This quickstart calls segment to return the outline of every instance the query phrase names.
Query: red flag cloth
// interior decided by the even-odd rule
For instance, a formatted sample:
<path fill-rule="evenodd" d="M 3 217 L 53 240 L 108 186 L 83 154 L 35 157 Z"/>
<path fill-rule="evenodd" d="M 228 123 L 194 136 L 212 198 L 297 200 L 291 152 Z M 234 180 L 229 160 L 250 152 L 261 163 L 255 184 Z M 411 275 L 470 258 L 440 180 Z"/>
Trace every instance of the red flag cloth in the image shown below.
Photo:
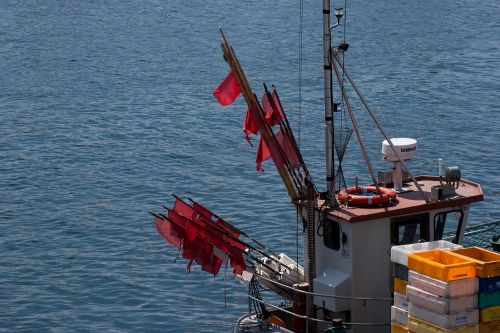
<path fill-rule="evenodd" d="M 217 99 L 221 105 L 226 106 L 231 104 L 241 94 L 241 90 L 235 77 L 231 70 L 226 77 L 219 85 L 214 91 L 213 94 Z"/>
<path fill-rule="evenodd" d="M 272 99 L 277 110 L 275 112 L 277 115 L 274 116 L 276 120 L 280 118 L 280 122 L 286 118 L 286 117 L 282 108 L 278 97 L 276 91 L 273 91 L 272 94 Z"/>
<path fill-rule="evenodd" d="M 188 218 L 187 218 L 172 210 L 168 210 L 168 214 L 167 215 L 168 219 L 172 221 L 183 228 L 184 230 L 188 230 L 187 229 Z"/>
<path fill-rule="evenodd" d="M 181 215 L 189 219 L 193 217 L 196 213 L 196 211 L 188 204 L 182 200 L 178 198 L 176 198 L 174 205 L 172 209 L 172 210 Z"/>
<path fill-rule="evenodd" d="M 204 256 L 205 242 L 205 238 L 203 237 L 203 233 L 197 225 L 193 222 L 189 221 L 187 228 L 187 232 L 186 237 L 184 241 L 183 251 L 182 256 L 189 261 L 187 268 L 188 273 L 194 260 L 197 260 L 197 262 L 202 262 L 201 258 Z"/>
<path fill-rule="evenodd" d="M 232 236 L 236 238 L 240 236 L 241 232 L 236 228 L 226 221 L 219 217 L 215 220 L 215 225 L 220 228 L 227 232 Z M 193 200 L 192 199 L 193 207 L 194 209 L 210 219 L 210 222 L 213 222 L 212 218 L 216 215 L 211 211 L 197 202 Z M 204 221 L 207 222 L 209 221 Z"/>
<path fill-rule="evenodd" d="M 284 161 L 278 145 L 279 143 L 269 148 L 266 144 L 261 134 L 261 136 L 257 150 L 256 161 L 256 167 L 257 171 L 263 171 L 261 164 L 271 156 L 273 160 L 277 167 L 281 167 L 283 165 Z M 272 141 L 277 142 L 277 140 L 274 140 L 275 136 Z"/>
<path fill-rule="evenodd" d="M 280 145 L 281 149 L 285 156 L 291 168 L 294 168 L 299 162 L 299 156 L 297 152 L 292 143 L 291 138 L 288 132 L 283 129 L 280 129 L 276 134 L 276 139 Z"/>
<path fill-rule="evenodd" d="M 193 203 L 193 207 L 195 210 L 209 219 L 213 219 L 212 218 L 214 215 L 211 211 L 206 208 L 193 200 L 192 203 Z"/>
<path fill-rule="evenodd" d="M 202 270 L 210 273 L 215 276 L 217 275 L 222 265 L 222 260 L 213 253 L 213 247 L 214 246 L 210 245 L 212 249 L 211 253 L 212 253 L 211 257 L 209 261 L 209 262 L 202 266 Z"/>
<path fill-rule="evenodd" d="M 241 232 L 241 231 L 236 228 L 229 223 L 220 218 L 219 217 L 216 221 L 216 224 L 221 228 L 227 232 L 234 237 L 237 238 L 240 236 Z"/>
<path fill-rule="evenodd" d="M 256 167 L 257 171 L 259 171 L 263 172 L 262 163 L 266 160 L 271 156 L 268 148 L 262 136 L 263 135 L 261 135 L 259 143 L 257 150 L 256 161 Z"/>
<path fill-rule="evenodd" d="M 278 103 L 278 100 L 268 92 L 266 90 L 262 98 L 262 104 L 265 115 L 266 113 L 265 120 L 266 124 L 270 125 L 270 126 L 279 124 L 285 117 L 283 111 Z M 273 98 L 271 103 L 269 97 Z"/>
<path fill-rule="evenodd" d="M 230 258 L 230 264 L 233 269 L 233 273 L 237 275 L 241 275 L 246 268 L 246 265 L 245 260 L 243 254 L 245 250 L 245 246 L 241 243 L 234 241 L 229 241 L 231 245 L 230 247 L 229 245 L 228 251 Z"/>
<path fill-rule="evenodd" d="M 187 270 L 190 271 L 193 262 L 199 263 L 203 270 L 209 272 L 216 276 L 222 264 L 222 260 L 213 254 L 214 245 L 223 252 L 227 252 L 228 244 L 223 233 L 215 228 L 215 222 L 200 213 L 196 213 L 190 220 L 173 211 L 169 211 L 169 215 L 177 220 L 186 222 L 186 235 L 183 244 L 183 257 L 189 260 Z"/>
<path fill-rule="evenodd" d="M 155 217 L 154 221 L 158 233 L 169 243 L 180 249 L 182 246 L 183 241 L 186 235 L 186 229 L 179 225 L 173 221 L 167 219 L 163 219 L 159 217 Z"/>
<path fill-rule="evenodd" d="M 250 135 L 252 134 L 256 134 L 259 130 L 258 126 L 256 125 L 254 120 L 253 117 L 251 108 L 249 107 L 246 114 L 245 121 L 243 127 L 243 132 L 245 133 L 245 137 L 248 142 L 250 142 Z"/>

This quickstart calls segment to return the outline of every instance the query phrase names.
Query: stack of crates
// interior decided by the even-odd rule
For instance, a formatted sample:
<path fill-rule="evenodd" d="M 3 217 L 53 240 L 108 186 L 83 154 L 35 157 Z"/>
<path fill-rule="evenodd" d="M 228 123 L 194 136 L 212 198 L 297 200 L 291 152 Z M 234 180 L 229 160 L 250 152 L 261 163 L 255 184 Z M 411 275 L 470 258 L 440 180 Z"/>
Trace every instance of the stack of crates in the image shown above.
<path fill-rule="evenodd" d="M 456 249 L 452 251 L 453 254 L 461 256 L 466 259 L 474 262 L 475 266 L 475 273 L 479 280 L 479 291 L 477 296 L 477 300 L 480 316 L 480 333 L 500 333 L 500 254 L 477 247 Z"/>
<path fill-rule="evenodd" d="M 424 251 L 438 248 L 441 249 L 447 249 L 460 248 L 462 246 L 441 240 L 437 241 L 395 246 L 391 247 L 391 261 L 393 262 L 394 294 L 394 303 L 391 309 L 391 333 L 400 333 L 409 332 L 408 323 L 409 313 L 408 315 L 409 305 L 407 295 L 407 287 L 409 278 L 408 261 L 408 254 L 413 252 Z"/>
<path fill-rule="evenodd" d="M 408 255 L 409 281 L 407 292 L 409 303 L 409 330 L 416 333 L 445 332 L 475 333 L 479 332 L 479 312 L 477 308 L 478 280 L 475 276 L 475 263 L 468 258 L 455 254 L 449 250 L 435 249 L 428 251 L 411 253 Z"/>

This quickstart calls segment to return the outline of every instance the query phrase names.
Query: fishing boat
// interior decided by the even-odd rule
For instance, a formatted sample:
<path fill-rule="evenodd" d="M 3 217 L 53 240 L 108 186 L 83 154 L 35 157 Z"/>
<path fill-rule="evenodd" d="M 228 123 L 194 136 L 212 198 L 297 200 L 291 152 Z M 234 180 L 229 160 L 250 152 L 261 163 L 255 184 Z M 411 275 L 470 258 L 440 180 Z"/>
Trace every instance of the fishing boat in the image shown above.
<path fill-rule="evenodd" d="M 262 163 L 268 159 L 272 160 L 304 227 L 304 252 L 303 265 L 284 253 L 278 253 L 193 199 L 186 200 L 174 195 L 174 204 L 161 213 L 152 213 L 159 234 L 188 260 L 188 271 L 194 262 L 215 276 L 224 265 L 231 267 L 235 276 L 248 284 L 249 312 L 237 321 L 233 332 L 383 332 L 398 331 L 444 332 L 436 323 L 427 325 L 417 318 L 409 329 L 407 309 L 405 323 L 398 322 L 398 297 L 408 298 L 397 284 L 408 280 L 408 275 L 421 259 L 415 254 L 442 251 L 458 259 L 457 248 L 476 246 L 494 256 L 498 248 L 500 221 L 467 226 L 471 205 L 484 199 L 481 185 L 463 178 L 458 166 L 444 166 L 441 160 L 428 161 L 436 165 L 437 175 L 413 175 L 407 162 L 417 157 L 418 143 L 414 138 L 391 138 L 381 124 L 346 67 L 343 59 L 349 47 L 345 41 L 332 43 L 332 32 L 342 24 L 343 8 L 330 9 L 330 0 L 323 0 L 324 83 L 326 171 L 326 191 L 319 191 L 304 161 L 276 88 L 264 86 L 262 100 L 254 93 L 233 48 L 221 29 L 223 58 L 229 66 L 229 73 L 213 93 L 221 105 L 230 105 L 242 94 L 248 107 L 243 128 L 247 140 L 253 135 L 260 135 L 256 159 L 257 170 L 262 170 Z M 374 126 L 382 133 L 381 151 L 387 166 L 386 170 L 373 170 L 346 86 L 374 121 Z M 342 168 L 342 160 L 351 135 L 357 139 L 371 180 L 370 184 L 347 184 Z M 334 125 L 340 117 L 350 117 L 350 127 Z M 449 279 L 472 278 L 469 271 Z M 479 328 L 479 322 L 471 323 L 471 332 Z M 340 100 L 334 101 L 334 91 L 340 96 Z"/>

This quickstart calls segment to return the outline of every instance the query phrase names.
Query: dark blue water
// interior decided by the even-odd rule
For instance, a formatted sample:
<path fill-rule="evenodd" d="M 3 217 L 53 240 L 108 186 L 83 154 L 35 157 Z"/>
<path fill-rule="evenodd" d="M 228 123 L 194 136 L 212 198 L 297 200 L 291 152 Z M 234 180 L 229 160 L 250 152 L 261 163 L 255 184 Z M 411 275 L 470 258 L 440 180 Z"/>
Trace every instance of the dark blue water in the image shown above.
<path fill-rule="evenodd" d="M 299 69 L 299 3 L 287 1 L 161 1 L 157 0 L 85 1 L 1 1 L 0 6 L 0 332 L 97 332 L 221 332 L 229 330 L 235 318 L 246 311 L 245 288 L 230 276 L 214 278 L 196 268 L 186 275 L 184 260 L 172 263 L 177 253 L 157 236 L 147 211 L 159 211 L 162 205 L 171 203 L 170 192 L 197 199 L 238 226 L 278 250 L 296 256 L 296 221 L 291 204 L 272 164 L 267 161 L 264 174 L 255 173 L 254 152 L 243 139 L 241 128 L 246 108 L 242 99 L 223 110 L 210 94 L 229 69 L 220 55 L 218 26 L 223 26 L 258 94 L 263 81 L 276 84 L 297 135 L 301 123 L 300 138 L 304 156 L 319 187 L 323 188 L 324 161 L 323 140 L 321 1 L 305 2 L 302 107 L 299 119 L 298 73 Z M 444 165 L 460 165 L 463 177 L 482 183 L 486 201 L 472 208 L 471 222 L 488 222 L 499 217 L 500 158 L 498 153 L 500 84 L 500 9 L 498 1 L 384 1 L 347 3 L 347 40 L 351 45 L 345 62 L 391 136 L 407 136 L 419 139 L 419 152 L 411 164 L 414 174 L 436 174 L 438 157 L 444 159 Z M 356 112 L 376 169 L 388 169 L 387 163 L 379 160 L 382 138 L 359 107 Z M 366 180 L 367 174 L 353 140 L 343 166 L 350 183 L 356 175 Z M 342 33 L 339 29 L 334 40 L 338 43 Z"/>

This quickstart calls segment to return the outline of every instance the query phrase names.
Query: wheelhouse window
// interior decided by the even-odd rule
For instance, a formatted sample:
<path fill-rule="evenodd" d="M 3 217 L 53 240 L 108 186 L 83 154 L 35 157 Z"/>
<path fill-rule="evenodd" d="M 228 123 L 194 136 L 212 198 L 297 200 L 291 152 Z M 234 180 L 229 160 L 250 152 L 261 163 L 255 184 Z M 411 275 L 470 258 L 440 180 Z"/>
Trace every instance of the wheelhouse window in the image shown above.
<path fill-rule="evenodd" d="M 420 241 L 429 241 L 429 219 L 430 217 L 428 213 L 423 214 L 419 214 L 408 216 L 391 218 L 391 244 L 398 245 L 416 243 Z"/>
<path fill-rule="evenodd" d="M 462 210 L 454 210 L 450 211 L 439 213 L 434 216 L 434 240 L 442 240 L 444 233 L 455 233 L 451 239 L 448 239 L 457 244 L 460 233 L 463 223 L 464 214 Z"/>
<path fill-rule="evenodd" d="M 339 223 L 330 220 L 326 220 L 324 223 L 324 238 L 323 236 L 325 246 L 336 251 L 339 251 L 341 242 L 341 231 Z"/>

